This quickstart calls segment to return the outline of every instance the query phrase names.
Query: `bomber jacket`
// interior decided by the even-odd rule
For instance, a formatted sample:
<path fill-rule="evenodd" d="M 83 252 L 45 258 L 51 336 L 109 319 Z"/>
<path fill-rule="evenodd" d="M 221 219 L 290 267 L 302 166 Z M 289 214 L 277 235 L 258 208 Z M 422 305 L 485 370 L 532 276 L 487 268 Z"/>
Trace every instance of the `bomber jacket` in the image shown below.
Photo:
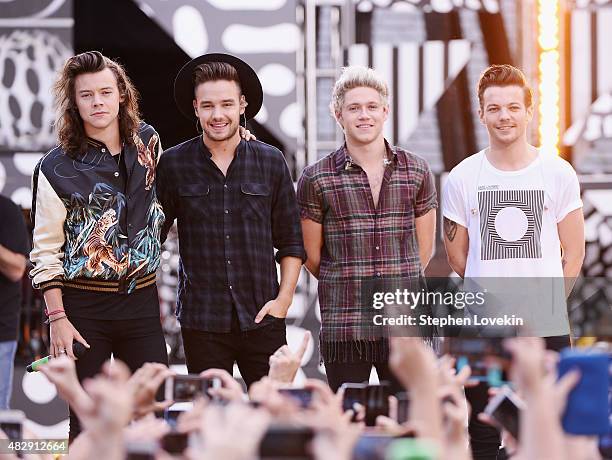
<path fill-rule="evenodd" d="M 30 273 L 35 288 L 46 289 L 69 287 L 94 291 L 127 293 L 155 283 L 155 273 L 160 261 L 160 235 L 164 214 L 156 195 L 154 183 L 157 163 L 161 152 L 161 144 L 157 132 L 149 125 L 142 122 L 132 144 L 125 144 L 122 151 L 127 171 L 127 179 L 122 178 L 117 164 L 105 144 L 89 138 L 87 152 L 71 157 L 59 146 L 48 152 L 37 164 L 32 179 L 33 199 L 32 203 L 33 247 L 30 257 L 34 267 Z"/>

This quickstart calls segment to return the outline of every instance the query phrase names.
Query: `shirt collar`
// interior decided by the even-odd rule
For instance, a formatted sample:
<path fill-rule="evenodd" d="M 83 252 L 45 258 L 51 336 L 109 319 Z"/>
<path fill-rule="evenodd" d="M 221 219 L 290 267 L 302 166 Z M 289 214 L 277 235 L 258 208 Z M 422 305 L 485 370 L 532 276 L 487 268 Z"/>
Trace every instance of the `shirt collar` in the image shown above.
<path fill-rule="evenodd" d="M 353 162 L 348 152 L 347 146 L 345 142 L 336 152 L 335 164 L 337 172 L 347 171 L 351 169 Z M 396 147 L 390 145 L 386 139 L 384 140 L 387 158 L 391 160 L 394 164 L 403 164 L 402 158 L 397 152 Z"/>
<path fill-rule="evenodd" d="M 98 149 L 99 150 L 101 150 L 103 148 L 107 149 L 104 143 L 92 138 L 88 137 L 87 138 L 87 143 L 88 145 Z"/>
<path fill-rule="evenodd" d="M 202 135 L 199 135 L 196 139 L 198 151 L 203 154 L 207 158 L 212 159 L 212 154 L 205 144 Z M 244 148 L 245 144 L 245 140 L 241 138 L 241 139 L 235 150 L 235 157 L 237 157 Z"/>

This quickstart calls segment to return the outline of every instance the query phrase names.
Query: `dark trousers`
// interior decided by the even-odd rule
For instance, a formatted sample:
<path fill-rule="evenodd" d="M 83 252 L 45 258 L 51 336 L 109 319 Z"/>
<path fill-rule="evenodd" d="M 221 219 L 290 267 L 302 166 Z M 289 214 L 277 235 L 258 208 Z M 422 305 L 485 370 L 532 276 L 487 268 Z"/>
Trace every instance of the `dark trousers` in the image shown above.
<path fill-rule="evenodd" d="M 343 383 L 367 383 L 369 379 L 372 367 L 375 367 L 380 381 L 387 381 L 390 385 L 390 392 L 393 394 L 405 390 L 390 370 L 387 362 L 356 362 L 352 363 L 336 362 L 331 363 L 325 363 L 328 384 L 335 393 Z"/>
<path fill-rule="evenodd" d="M 70 320 L 74 326 L 85 339 L 91 347 L 84 356 L 76 360 L 76 369 L 79 381 L 81 382 L 98 374 L 104 362 L 109 359 L 112 353 L 115 359 L 125 362 L 133 373 L 145 363 L 154 362 L 168 364 L 168 360 L 165 341 L 159 317 L 119 320 L 101 320 L 71 317 Z M 69 440 L 72 441 L 81 431 L 80 421 L 70 409 L 70 419 Z"/>
<path fill-rule="evenodd" d="M 269 370 L 269 358 L 277 349 L 286 344 L 286 333 L 285 318 L 275 318 L 269 324 L 253 330 L 243 331 L 232 328 L 232 332 L 222 333 L 208 332 L 182 327 L 181 330 L 188 372 L 192 374 L 198 374 L 203 371 L 212 368 L 224 369 L 232 376 L 234 362 L 236 362 L 247 387 L 268 374 Z"/>
<path fill-rule="evenodd" d="M 466 397 L 471 406 L 471 414 L 468 427 L 473 458 L 475 460 L 496 460 L 501 442 L 500 432 L 494 427 L 478 420 L 477 415 L 484 410 L 489 401 L 488 386 L 485 382 L 481 382 L 478 386 L 465 389 Z M 545 337 L 546 344 L 546 348 L 550 350 L 559 351 L 563 348 L 570 346 L 570 340 L 569 336 Z"/>

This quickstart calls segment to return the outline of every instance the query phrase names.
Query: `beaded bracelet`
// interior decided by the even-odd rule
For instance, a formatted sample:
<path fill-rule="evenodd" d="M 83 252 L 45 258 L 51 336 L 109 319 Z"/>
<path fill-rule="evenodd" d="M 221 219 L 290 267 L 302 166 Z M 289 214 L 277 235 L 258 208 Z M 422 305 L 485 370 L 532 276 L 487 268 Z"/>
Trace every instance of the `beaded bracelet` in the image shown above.
<path fill-rule="evenodd" d="M 55 314 L 64 312 L 64 309 L 57 309 L 50 312 L 46 309 L 45 310 L 45 314 L 48 318 L 49 317 Z"/>

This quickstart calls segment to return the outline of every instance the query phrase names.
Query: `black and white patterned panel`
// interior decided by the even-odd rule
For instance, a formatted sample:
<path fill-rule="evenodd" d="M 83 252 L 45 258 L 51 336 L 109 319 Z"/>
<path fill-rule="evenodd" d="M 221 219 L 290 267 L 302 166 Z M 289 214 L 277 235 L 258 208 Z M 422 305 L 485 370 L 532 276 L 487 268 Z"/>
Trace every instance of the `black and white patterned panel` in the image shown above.
<path fill-rule="evenodd" d="M 489 190 L 479 192 L 478 196 L 481 226 L 481 260 L 492 260 L 521 258 L 536 259 L 541 258 L 542 254 L 540 238 L 542 226 L 542 217 L 544 206 L 544 190 Z"/>
<path fill-rule="evenodd" d="M 297 140 L 303 131 L 302 110 L 297 103 L 296 90 L 296 56 L 301 40 L 301 32 L 296 23 L 296 0 L 183 0 L 170 2 L 163 0 L 135 0 L 142 10 L 160 24 L 189 56 L 195 57 L 208 52 L 223 52 L 238 56 L 251 65 L 257 72 L 264 90 L 264 103 L 256 119 L 274 134 L 286 147 L 285 156 L 289 155 L 296 150 Z"/>
<path fill-rule="evenodd" d="M 447 13 L 457 8 L 464 8 L 476 11 L 485 11 L 491 13 L 498 13 L 500 9 L 498 0 L 353 0 L 357 5 L 358 10 L 362 12 L 368 12 L 377 7 L 385 8 L 389 7 L 399 11 L 404 11 L 414 9 L 419 9 L 426 13 L 432 12 L 443 13 Z"/>
<path fill-rule="evenodd" d="M 587 178 L 582 175 L 584 189 L 582 196 L 584 206 L 586 251 L 581 276 L 577 281 L 570 298 L 569 306 L 572 325 L 572 332 L 577 336 L 605 336 L 612 337 L 612 285 L 610 281 L 612 274 L 612 192 L 610 186 L 610 176 L 601 176 L 600 180 Z"/>
<path fill-rule="evenodd" d="M 24 207 L 30 207 L 30 179 L 33 168 L 41 154 L 56 143 L 52 125 L 54 115 L 51 90 L 57 72 L 72 53 L 72 30 L 74 21 L 72 15 L 72 0 L 2 0 L 0 14 L 0 192 Z"/>
<path fill-rule="evenodd" d="M 390 120 L 384 126 L 384 136 L 393 144 L 407 144 L 415 132 L 422 114 L 432 109 L 468 63 L 471 57 L 472 44 L 466 39 L 446 41 L 407 42 L 396 46 L 388 43 L 380 43 L 372 45 L 362 44 L 354 44 L 344 50 L 344 65 L 361 65 L 375 68 L 384 78 L 391 89 L 391 104 L 389 116 Z"/>

